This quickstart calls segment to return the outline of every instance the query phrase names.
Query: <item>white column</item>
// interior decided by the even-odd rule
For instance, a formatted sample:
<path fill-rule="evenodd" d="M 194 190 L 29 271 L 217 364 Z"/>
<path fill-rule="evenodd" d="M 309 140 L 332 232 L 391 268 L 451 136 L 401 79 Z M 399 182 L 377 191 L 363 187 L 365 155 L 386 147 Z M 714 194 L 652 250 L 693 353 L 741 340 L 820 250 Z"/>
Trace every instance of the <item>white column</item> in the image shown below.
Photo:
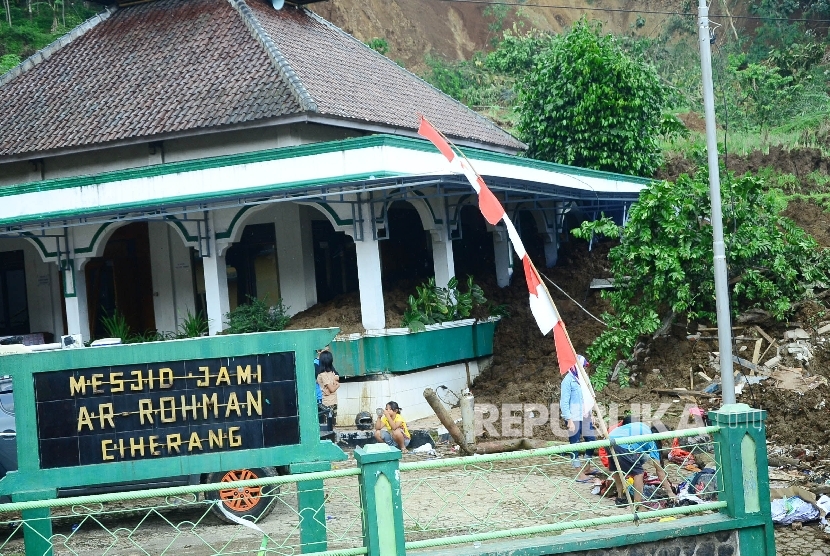
<path fill-rule="evenodd" d="M 544 250 L 545 256 L 546 267 L 550 268 L 556 265 L 558 258 L 558 234 L 552 233 L 545 236 Z"/>
<path fill-rule="evenodd" d="M 64 281 L 64 301 L 67 319 L 67 334 L 81 334 L 84 341 L 90 341 L 91 339 L 85 278 L 83 267 L 84 259 L 64 260 L 64 268 L 61 273 L 61 277 Z"/>
<path fill-rule="evenodd" d="M 275 221 L 280 293 L 284 303 L 289 309 L 288 314 L 293 315 L 310 307 L 317 303 L 316 281 L 314 270 L 313 243 L 310 222 L 302 206 L 294 203 L 277 203 Z"/>
<path fill-rule="evenodd" d="M 208 241 L 210 245 L 210 257 L 203 257 L 204 278 L 207 306 L 207 316 L 209 323 L 209 335 L 215 335 L 223 330 L 225 317 L 230 309 L 228 296 L 227 271 L 224 254 L 219 253 L 219 247 L 216 242 L 215 235 L 216 234 L 213 212 L 209 212 L 208 217 Z"/>
<path fill-rule="evenodd" d="M 150 258 L 155 324 L 158 331 L 177 331 L 177 311 L 173 279 L 172 264 L 168 238 L 168 224 L 164 222 L 149 222 L 148 226 L 150 250 Z"/>
<path fill-rule="evenodd" d="M 506 231 L 497 230 L 492 232 L 493 237 L 495 264 L 497 283 L 498 287 L 507 287 L 510 283 L 513 271 L 512 265 L 513 259 L 513 251 Z"/>
<path fill-rule="evenodd" d="M 450 279 L 455 276 L 454 257 L 452 246 L 452 241 L 447 239 L 447 234 L 445 230 L 431 230 L 432 246 L 432 251 L 434 263 L 434 273 L 437 287 L 446 287 Z"/>
<path fill-rule="evenodd" d="M 362 228 L 363 234 L 363 241 L 355 241 L 357 261 L 362 320 L 363 325 L 365 329 L 380 329 L 385 328 L 385 315 L 381 275 L 381 262 L 379 246 L 379 242 L 373 238 L 371 220 L 370 204 L 366 203 L 361 206 L 363 218 Z"/>
<path fill-rule="evenodd" d="M 167 222 L 148 222 L 155 322 L 157 330 L 175 332 L 187 313 L 195 314 L 195 302 L 191 269 L 190 251 L 181 238 Z"/>

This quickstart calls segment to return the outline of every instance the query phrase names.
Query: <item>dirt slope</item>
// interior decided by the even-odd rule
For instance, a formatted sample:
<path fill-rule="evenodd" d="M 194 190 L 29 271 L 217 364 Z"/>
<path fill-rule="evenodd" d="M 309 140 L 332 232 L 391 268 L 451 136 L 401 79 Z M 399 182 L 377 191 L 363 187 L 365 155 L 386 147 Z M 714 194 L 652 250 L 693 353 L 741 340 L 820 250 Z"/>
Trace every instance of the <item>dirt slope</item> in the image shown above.
<path fill-rule="evenodd" d="M 678 11 L 678 4 L 662 0 L 639 2 L 632 0 L 597 0 L 589 6 L 578 0 L 564 0 L 556 2 L 557 8 L 544 8 L 527 6 L 511 7 L 501 23 L 486 4 L 459 1 L 429 0 L 330 0 L 309 5 L 315 12 L 364 42 L 374 38 L 384 38 L 391 47 L 387 55 L 417 73 L 424 69 L 424 56 L 428 54 L 449 60 L 467 59 L 475 52 L 489 49 L 491 40 L 497 37 L 501 29 L 511 29 L 515 25 L 521 30 L 535 29 L 558 32 L 568 27 L 583 15 L 602 21 L 605 30 L 617 34 L 635 32 L 640 36 L 655 37 L 673 16 L 666 13 L 652 14 L 647 12 Z M 730 8 L 732 13 L 739 13 L 743 8 Z M 718 8 L 713 5 L 712 14 L 718 14 Z M 585 11 L 586 6 L 597 10 Z M 600 11 L 605 9 L 622 11 Z"/>

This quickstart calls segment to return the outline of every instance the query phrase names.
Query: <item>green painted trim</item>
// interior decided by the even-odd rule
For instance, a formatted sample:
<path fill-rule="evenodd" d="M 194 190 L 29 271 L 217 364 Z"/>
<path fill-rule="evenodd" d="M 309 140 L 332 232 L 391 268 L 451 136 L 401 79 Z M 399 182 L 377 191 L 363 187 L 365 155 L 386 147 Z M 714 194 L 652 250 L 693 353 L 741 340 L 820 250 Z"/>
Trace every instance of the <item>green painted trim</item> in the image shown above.
<path fill-rule="evenodd" d="M 57 256 L 57 251 L 53 252 L 49 252 L 38 236 L 36 236 L 30 232 L 22 232 L 22 235 L 29 239 L 33 240 L 37 248 L 39 248 L 44 258 L 55 257 Z"/>
<path fill-rule="evenodd" d="M 493 354 L 493 337 L 497 322 L 493 321 L 441 329 L 397 335 L 364 337 L 354 340 L 336 340 L 330 344 L 335 366 L 342 376 L 361 376 L 380 373 L 392 373 L 405 372 L 488 356 Z"/>
<path fill-rule="evenodd" d="M 167 220 L 173 223 L 181 232 L 187 242 L 194 242 L 194 243 L 198 241 L 198 237 L 190 234 L 182 222 L 176 216 L 172 215 L 167 217 Z"/>
<path fill-rule="evenodd" d="M 676 521 L 650 523 L 646 525 L 604 528 L 562 535 L 492 542 L 483 545 L 479 548 L 469 546 L 456 546 L 418 552 L 419 556 L 543 556 L 595 550 L 603 550 L 683 537 L 712 534 L 724 531 L 737 530 L 740 538 L 741 532 L 758 528 L 761 523 L 761 519 L 733 519 L 720 514 L 687 517 Z M 748 551 L 741 544 L 741 554 L 756 554 Z M 648 512 L 644 517 L 651 516 L 654 512 Z M 408 549 L 416 543 L 407 543 Z M 633 518 L 629 513 L 622 517 Z"/>
<path fill-rule="evenodd" d="M 316 399 L 314 393 L 313 350 L 329 344 L 337 332 L 336 328 L 219 336 L 162 342 L 10 355 L 3 358 L 3 366 L 13 379 L 17 427 L 18 471 L 7 474 L 0 482 L 0 494 L 4 494 L 82 485 L 92 485 L 125 481 L 138 481 L 159 477 L 189 475 L 245 467 L 276 466 L 309 461 L 333 461 L 345 459 L 345 454 L 330 442 L 320 442 Z M 33 374 L 42 372 L 184 360 L 217 358 L 269 353 L 293 350 L 296 359 L 300 441 L 297 445 L 268 448 L 86 465 L 68 468 L 40 469 Z"/>
<path fill-rule="evenodd" d="M 215 234 L 215 239 L 229 239 L 233 233 L 233 229 L 243 214 L 249 210 L 253 208 L 253 206 L 250 205 L 243 207 L 235 214 L 230 223 L 227 230 L 224 232 L 219 232 Z"/>
<path fill-rule="evenodd" d="M 182 205 L 202 203 L 228 198 L 267 193 L 336 183 L 341 184 L 393 177 L 401 177 L 400 174 L 384 172 L 368 173 L 320 179 L 304 180 L 279 184 L 268 185 L 222 192 L 211 195 L 203 194 L 187 195 L 112 205 L 103 206 L 95 209 L 59 211 L 35 214 L 19 217 L 0 219 L 0 226 L 8 226 L 26 223 L 36 220 L 55 220 L 76 218 L 80 216 L 90 216 L 105 213 L 122 212 L 145 208 L 149 206 L 168 205 Z"/>
<path fill-rule="evenodd" d="M 354 219 L 341 219 L 334 209 L 330 207 L 328 203 L 322 201 L 318 201 L 320 202 L 313 203 L 318 205 L 330 215 L 338 226 L 350 226 L 354 224 Z"/>
<path fill-rule="evenodd" d="M 422 152 L 436 152 L 435 146 L 425 140 L 381 134 L 369 136 L 266 150 L 249 153 L 236 154 L 115 171 L 99 174 L 24 183 L 0 188 L 0 197 L 69 188 L 91 186 L 114 182 L 247 164 L 376 147 L 393 147 Z M 502 163 L 516 166 L 563 173 L 570 175 L 611 179 L 637 184 L 648 184 L 650 179 L 568 166 L 473 148 L 462 148 L 463 152 L 469 157 L 477 160 Z"/>
<path fill-rule="evenodd" d="M 101 225 L 98 230 L 94 234 L 92 239 L 87 247 L 79 248 L 75 248 L 75 253 L 91 253 L 94 249 L 95 244 L 98 240 L 99 236 L 102 234 L 104 230 L 112 224 L 110 221 Z"/>

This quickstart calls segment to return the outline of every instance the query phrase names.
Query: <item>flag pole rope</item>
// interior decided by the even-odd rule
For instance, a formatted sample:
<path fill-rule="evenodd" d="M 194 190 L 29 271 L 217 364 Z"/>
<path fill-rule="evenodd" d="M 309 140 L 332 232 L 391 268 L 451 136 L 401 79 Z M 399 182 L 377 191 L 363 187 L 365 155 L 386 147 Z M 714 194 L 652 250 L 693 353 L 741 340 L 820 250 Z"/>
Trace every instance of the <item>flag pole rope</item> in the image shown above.
<path fill-rule="evenodd" d="M 569 294 L 543 273 L 539 272 L 539 275 L 547 281 L 576 305 L 584 312 L 592 318 L 607 327 L 609 325 L 593 314 L 569 295 Z"/>
<path fill-rule="evenodd" d="M 593 403 L 592 410 L 596 413 L 598 425 L 601 433 L 605 438 L 610 439 L 601 409 L 596 400 L 596 394 L 590 381 L 583 367 L 577 359 L 575 363 L 580 381 L 586 385 L 592 397 Z M 634 522 L 639 525 L 636 506 L 634 505 L 624 476 L 620 470 L 621 468 L 615 451 L 612 447 L 609 451 L 617 469 L 614 473 L 620 474 L 625 497 L 634 514 Z M 467 163 L 470 169 L 479 180 L 483 180 L 464 153 L 457 147 L 439 130 L 428 121 L 425 116 L 420 115 L 422 119 L 428 123 L 450 147 L 455 154 L 456 150 Z M 548 288 L 541 279 L 541 276 L 528 254 L 525 252 L 530 269 L 535 275 L 536 280 L 542 287 L 550 302 L 552 307 L 556 307 Z M 561 327 L 572 353 L 576 353 L 566 327 L 556 309 L 557 320 Z M 505 210 L 502 219 L 510 219 Z"/>

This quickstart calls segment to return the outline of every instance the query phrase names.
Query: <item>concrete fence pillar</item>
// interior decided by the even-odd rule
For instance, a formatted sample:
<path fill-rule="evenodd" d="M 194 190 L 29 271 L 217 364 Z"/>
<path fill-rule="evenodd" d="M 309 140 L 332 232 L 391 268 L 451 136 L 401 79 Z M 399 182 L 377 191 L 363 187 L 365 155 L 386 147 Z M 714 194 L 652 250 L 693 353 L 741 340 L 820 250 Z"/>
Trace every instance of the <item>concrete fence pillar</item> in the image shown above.
<path fill-rule="evenodd" d="M 297 486 L 297 499 L 300 531 L 301 553 L 307 553 L 323 552 L 327 550 L 327 535 L 324 482 L 323 480 L 313 480 L 309 481 L 298 481 Z M 291 474 L 329 471 L 332 465 L 328 462 L 293 463 L 290 467 Z"/>
<path fill-rule="evenodd" d="M 766 411 L 751 408 L 745 404 L 726 404 L 716 411 L 709 412 L 710 422 L 722 429 L 715 434 L 715 454 L 723 481 L 721 498 L 728 506 L 722 511 L 732 518 L 758 518 L 759 526 L 738 529 L 740 553 L 758 556 L 776 556 L 770 504 L 768 466 L 765 431 Z"/>
<path fill-rule="evenodd" d="M 363 510 L 363 524 L 364 545 L 368 551 L 368 556 L 405 556 L 405 545 L 402 504 L 399 474 L 400 451 L 385 444 L 378 443 L 355 449 L 354 456 L 362 471 L 359 477 L 361 503 Z"/>

